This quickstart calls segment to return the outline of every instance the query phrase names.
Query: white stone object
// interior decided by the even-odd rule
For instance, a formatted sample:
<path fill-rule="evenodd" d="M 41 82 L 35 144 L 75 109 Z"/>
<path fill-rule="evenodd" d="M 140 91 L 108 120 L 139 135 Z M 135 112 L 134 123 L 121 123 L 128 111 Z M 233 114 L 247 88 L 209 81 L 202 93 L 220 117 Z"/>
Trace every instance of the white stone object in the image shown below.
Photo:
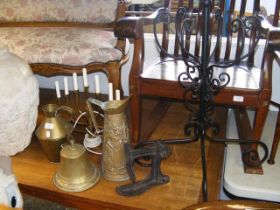
<path fill-rule="evenodd" d="M 0 100 L 0 156 L 10 156 L 25 149 L 30 143 L 32 134 L 35 129 L 38 111 L 39 97 L 39 91 L 37 79 L 34 76 L 29 65 L 19 57 L 11 53 L 6 48 L 0 48 Z"/>

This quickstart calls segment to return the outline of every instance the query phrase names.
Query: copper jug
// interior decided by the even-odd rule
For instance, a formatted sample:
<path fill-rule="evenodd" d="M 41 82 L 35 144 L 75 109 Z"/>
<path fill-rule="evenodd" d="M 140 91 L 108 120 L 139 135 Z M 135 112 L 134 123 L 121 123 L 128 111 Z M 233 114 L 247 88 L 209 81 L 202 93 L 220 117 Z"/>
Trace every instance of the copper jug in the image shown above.
<path fill-rule="evenodd" d="M 71 124 L 59 115 L 59 111 L 67 111 L 71 116 L 73 112 L 71 108 L 66 106 L 59 106 L 55 104 L 47 104 L 42 107 L 45 117 L 39 127 L 37 128 L 35 133 L 40 142 L 41 146 L 49 161 L 55 163 L 60 163 L 60 155 L 61 145 L 64 144 L 71 132 L 73 128 Z"/>
<path fill-rule="evenodd" d="M 112 181 L 121 181 L 128 180 L 129 178 L 126 168 L 126 161 L 124 149 L 124 144 L 130 142 L 129 133 L 126 116 L 125 114 L 125 110 L 129 101 L 129 98 L 122 100 L 117 100 L 102 102 L 95 99 L 91 98 L 87 100 L 91 103 L 101 107 L 105 114 L 104 119 L 103 137 L 102 152 L 102 172 L 105 179 Z"/>
<path fill-rule="evenodd" d="M 100 173 L 99 169 L 94 166 L 90 161 L 87 155 L 85 148 L 80 144 L 75 143 L 71 136 L 70 144 L 65 144 L 61 150 L 60 154 L 61 156 L 61 163 L 58 170 L 53 179 L 55 186 L 64 191 L 71 192 L 80 192 L 86 190 L 96 184 L 100 178 Z"/>

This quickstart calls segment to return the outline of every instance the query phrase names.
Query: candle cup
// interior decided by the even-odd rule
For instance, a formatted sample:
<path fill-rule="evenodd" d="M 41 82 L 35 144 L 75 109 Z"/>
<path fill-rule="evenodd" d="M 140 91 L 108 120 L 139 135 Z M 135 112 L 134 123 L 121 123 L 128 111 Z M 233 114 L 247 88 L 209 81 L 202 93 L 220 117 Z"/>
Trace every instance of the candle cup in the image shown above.
<path fill-rule="evenodd" d="M 61 98 L 57 98 L 58 105 L 60 106 L 61 104 Z"/>
<path fill-rule="evenodd" d="M 69 95 L 64 95 L 66 105 L 69 105 Z"/>
<path fill-rule="evenodd" d="M 83 99 L 85 102 L 89 97 L 89 86 L 84 86 Z"/>
<path fill-rule="evenodd" d="M 100 101 L 101 97 L 101 94 L 99 93 L 94 93 L 94 98 L 99 99 Z"/>
<path fill-rule="evenodd" d="M 87 93 L 85 94 L 89 93 L 89 86 L 84 86 L 84 93 Z"/>
<path fill-rule="evenodd" d="M 84 86 L 84 100 L 88 100 L 87 99 L 89 95 L 89 86 Z"/>
<path fill-rule="evenodd" d="M 79 102 L 79 91 L 77 90 L 72 91 L 74 92 L 75 98 L 75 102 L 76 106 L 77 114 L 82 113 L 80 109 Z"/>
<path fill-rule="evenodd" d="M 98 99 L 96 100 L 101 100 L 101 94 L 99 93 L 94 93 L 93 98 Z M 100 106 L 95 106 L 98 108 Z"/>

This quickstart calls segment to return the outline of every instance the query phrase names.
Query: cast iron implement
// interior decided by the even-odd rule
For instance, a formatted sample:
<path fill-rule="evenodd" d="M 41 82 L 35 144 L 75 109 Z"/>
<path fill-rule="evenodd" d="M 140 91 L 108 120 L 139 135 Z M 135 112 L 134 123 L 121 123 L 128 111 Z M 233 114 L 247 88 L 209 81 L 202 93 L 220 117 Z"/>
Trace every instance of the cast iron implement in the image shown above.
<path fill-rule="evenodd" d="M 149 144 L 144 144 L 135 149 L 130 148 L 129 144 L 124 144 L 126 158 L 127 162 L 126 164 L 128 173 L 132 182 L 132 183 L 126 185 L 120 186 L 116 188 L 117 193 L 124 196 L 131 196 L 140 195 L 153 186 L 164 184 L 169 182 L 169 176 L 162 174 L 160 167 L 161 161 L 167 158 L 171 153 L 171 149 L 165 144 L 159 141 L 155 141 L 153 142 L 149 142 Z M 151 160 L 151 172 L 148 178 L 140 181 L 136 181 L 136 178 L 134 168 L 134 162 L 140 158 L 146 158 Z"/>

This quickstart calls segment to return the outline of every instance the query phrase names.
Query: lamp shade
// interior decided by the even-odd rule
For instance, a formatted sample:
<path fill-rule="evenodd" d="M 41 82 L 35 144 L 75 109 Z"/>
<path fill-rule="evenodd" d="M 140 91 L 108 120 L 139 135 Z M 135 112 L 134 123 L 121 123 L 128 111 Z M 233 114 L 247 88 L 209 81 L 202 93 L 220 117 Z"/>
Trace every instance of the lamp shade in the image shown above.
<path fill-rule="evenodd" d="M 29 65 L 19 57 L 11 53 L 6 48 L 0 48 L 0 121 L 0 156 L 10 156 L 25 149 L 30 144 L 32 133 L 35 129 L 38 111 L 39 95 L 39 91 L 37 79 L 34 76 Z"/>

